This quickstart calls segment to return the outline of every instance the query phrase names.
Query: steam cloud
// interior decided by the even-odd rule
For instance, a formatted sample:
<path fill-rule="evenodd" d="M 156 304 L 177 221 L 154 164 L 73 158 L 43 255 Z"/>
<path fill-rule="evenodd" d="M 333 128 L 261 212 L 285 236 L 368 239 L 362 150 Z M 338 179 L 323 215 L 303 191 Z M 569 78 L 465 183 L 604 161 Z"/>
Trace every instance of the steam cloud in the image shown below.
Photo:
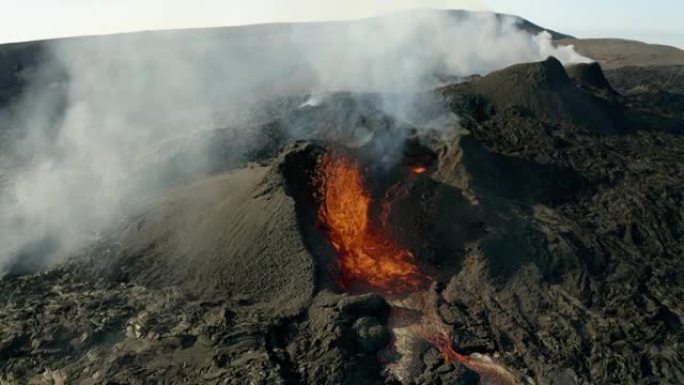
<path fill-rule="evenodd" d="M 225 30 L 202 30 L 190 32 L 155 32 L 50 42 L 47 56 L 39 69 L 30 75 L 31 84 L 18 102 L 0 111 L 0 129 L 8 142 L 0 156 L 0 275 L 29 256 L 56 259 L 75 250 L 176 184 L 208 171 L 211 160 L 201 141 L 216 128 L 247 127 L 261 118 L 255 102 L 275 96 L 296 93 L 313 95 L 304 105 L 314 109 L 334 91 L 375 92 L 384 95 L 382 109 L 401 120 L 412 120 L 418 95 L 436 85 L 435 74 L 462 76 L 486 73 L 515 63 L 540 60 L 552 54 L 564 63 L 589 61 L 569 47 L 554 47 L 548 32 L 533 36 L 517 28 L 518 19 L 484 14 L 457 17 L 445 12 L 418 11 L 353 22 L 294 25 L 271 25 Z M 256 133 L 247 128 L 236 128 L 231 156 L 237 161 L 257 143 Z M 320 135 L 293 125 L 289 134 L 294 138 Z"/>

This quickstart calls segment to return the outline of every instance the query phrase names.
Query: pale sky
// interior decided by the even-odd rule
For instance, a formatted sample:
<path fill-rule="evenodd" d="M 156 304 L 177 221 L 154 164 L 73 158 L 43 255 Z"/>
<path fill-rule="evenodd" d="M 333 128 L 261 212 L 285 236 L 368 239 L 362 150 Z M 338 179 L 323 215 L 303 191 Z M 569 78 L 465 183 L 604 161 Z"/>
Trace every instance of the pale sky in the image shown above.
<path fill-rule="evenodd" d="M 684 0 L 448 0 L 0 0 L 0 43 L 59 37 L 161 29 L 237 25 L 274 22 L 327 20 L 360 18 L 398 10 L 414 8 L 454 8 L 495 11 L 519 15 L 545 27 L 580 37 L 617 37 L 635 39 L 648 42 L 674 45 L 684 48 Z"/>

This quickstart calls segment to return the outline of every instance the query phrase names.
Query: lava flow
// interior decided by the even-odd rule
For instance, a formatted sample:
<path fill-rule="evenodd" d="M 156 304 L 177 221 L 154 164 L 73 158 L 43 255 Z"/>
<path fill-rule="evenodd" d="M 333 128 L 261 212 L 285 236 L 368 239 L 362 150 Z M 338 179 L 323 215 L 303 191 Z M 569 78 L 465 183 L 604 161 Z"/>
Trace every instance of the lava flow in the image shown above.
<path fill-rule="evenodd" d="M 414 294 L 418 300 L 415 309 L 422 314 L 422 319 L 406 329 L 412 336 L 425 339 L 438 349 L 447 361 L 460 363 L 479 373 L 483 384 L 515 384 L 513 377 L 506 369 L 496 364 L 484 356 L 459 354 L 452 346 L 453 339 L 446 326 L 436 313 L 436 304 L 428 301 L 437 292 L 424 290 L 431 279 L 421 273 L 412 253 L 392 241 L 386 230 L 389 213 L 389 201 L 381 202 L 385 216 L 379 224 L 369 219 L 372 200 L 357 162 L 352 157 L 330 152 L 322 158 L 315 175 L 321 202 L 318 218 L 327 230 L 330 242 L 339 255 L 337 284 L 349 291 L 369 290 L 387 294 Z M 411 173 L 418 174 L 427 171 L 425 167 L 417 166 L 411 169 Z M 390 303 L 398 303 L 402 301 L 389 299 Z"/>
<path fill-rule="evenodd" d="M 411 172 L 415 174 L 422 174 L 426 172 L 427 170 L 427 168 L 423 166 L 417 165 L 419 166 L 414 166 L 410 168 Z"/>
<path fill-rule="evenodd" d="M 319 167 L 317 178 L 320 185 L 320 191 L 323 197 L 319 214 L 320 219 L 326 226 L 329 232 L 329 238 L 333 246 L 339 254 L 339 273 L 338 284 L 346 289 L 367 286 L 384 293 L 400 293 L 417 289 L 427 279 L 419 271 L 412 253 L 393 242 L 383 229 L 375 228 L 369 219 L 369 212 L 372 202 L 356 160 L 337 154 L 327 154 Z"/>
<path fill-rule="evenodd" d="M 476 372 L 480 375 L 480 384 L 495 385 L 514 385 L 518 383 L 513 374 L 508 370 L 492 361 L 489 357 L 477 354 L 467 355 L 463 355 L 454 350 L 452 343 L 452 337 L 448 334 L 440 334 L 436 335 L 428 335 L 422 336 L 440 351 L 447 362 L 458 362 Z"/>

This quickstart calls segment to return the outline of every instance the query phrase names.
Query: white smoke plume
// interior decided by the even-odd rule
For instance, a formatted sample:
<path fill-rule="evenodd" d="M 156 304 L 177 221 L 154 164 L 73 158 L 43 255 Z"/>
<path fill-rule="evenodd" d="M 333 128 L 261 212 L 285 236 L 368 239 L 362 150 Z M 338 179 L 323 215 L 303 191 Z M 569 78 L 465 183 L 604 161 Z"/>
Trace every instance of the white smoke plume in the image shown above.
<path fill-rule="evenodd" d="M 248 127 L 260 117 L 252 106 L 257 101 L 284 94 L 315 95 L 304 106 L 312 109 L 325 102 L 326 95 L 336 91 L 373 92 L 391 96 L 382 98 L 385 111 L 401 120 L 411 120 L 416 100 L 413 96 L 438 84 L 437 75 L 457 77 L 486 73 L 515 63 L 541 60 L 552 54 L 564 63 L 588 61 L 570 48 L 555 48 L 548 32 L 534 36 L 519 29 L 515 18 L 498 18 L 491 14 L 458 15 L 446 12 L 415 11 L 359 21 L 286 25 L 275 25 L 181 32 L 153 32 L 102 37 L 60 40 L 48 43 L 48 54 L 37 70 L 30 74 L 31 82 L 19 101 L 2 109 L 0 129 L 14 133 L 0 157 L 0 274 L 32 253 L 53 259 L 73 251 L 128 215 L 161 196 L 165 189 L 206 173 L 210 159 L 198 140 L 218 128 L 234 127 L 236 140 L 230 150 L 236 159 L 255 146 L 255 134 Z M 299 127 L 291 127 L 291 137 L 311 136 Z"/>

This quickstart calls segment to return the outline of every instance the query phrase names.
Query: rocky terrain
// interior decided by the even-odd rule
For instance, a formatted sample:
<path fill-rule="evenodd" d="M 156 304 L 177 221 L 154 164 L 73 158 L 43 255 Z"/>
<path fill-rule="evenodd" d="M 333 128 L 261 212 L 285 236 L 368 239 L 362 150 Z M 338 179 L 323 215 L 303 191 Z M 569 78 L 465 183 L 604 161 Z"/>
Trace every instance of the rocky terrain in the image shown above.
<path fill-rule="evenodd" d="M 65 261 L 45 269 L 15 265 L 0 282 L 0 384 L 399 384 L 386 366 L 397 359 L 389 347 L 393 341 L 388 297 L 373 293 L 351 294 L 339 289 L 330 271 L 336 255 L 316 217 L 320 201 L 313 178 L 320 158 L 333 147 L 357 155 L 376 198 L 385 195 L 388 186 L 398 182 L 402 192 L 392 199 L 392 236 L 417 256 L 421 270 L 433 278 L 437 313 L 452 331 L 456 350 L 466 354 L 484 354 L 511 370 L 520 384 L 684 384 L 684 328 L 684 202 L 681 187 L 684 182 L 684 107 L 679 64 L 666 66 L 610 66 L 610 71 L 595 63 L 564 67 L 554 57 L 538 62 L 520 64 L 435 89 L 430 93 L 460 119 L 439 129 L 415 130 L 401 143 L 401 158 L 388 169 L 375 167 L 370 154 L 397 123 L 379 108 L 376 96 L 334 93 L 315 106 L 301 107 L 306 95 L 282 96 L 265 101 L 264 110 L 277 110 L 253 128 L 261 133 L 262 148 L 250 154 L 249 163 L 217 163 L 213 175 L 173 189 L 160 203 L 147 207 Z M 404 384 L 478 384 L 478 373 L 448 361 L 427 341 L 414 352 L 420 365 Z M 322 115 L 338 132 L 328 140 L 289 141 L 284 132 L 294 122 L 320 122 Z M 3 47 L 1 98 L 12 99 L 18 80 L 7 73 L 18 65 L 13 50 L 26 54 L 26 46 Z M 233 131 L 217 130 L 209 140 L 219 153 Z M 373 134 L 359 143 L 353 133 L 362 125 Z M 427 170 L 415 176 L 408 169 L 418 163 Z"/>

